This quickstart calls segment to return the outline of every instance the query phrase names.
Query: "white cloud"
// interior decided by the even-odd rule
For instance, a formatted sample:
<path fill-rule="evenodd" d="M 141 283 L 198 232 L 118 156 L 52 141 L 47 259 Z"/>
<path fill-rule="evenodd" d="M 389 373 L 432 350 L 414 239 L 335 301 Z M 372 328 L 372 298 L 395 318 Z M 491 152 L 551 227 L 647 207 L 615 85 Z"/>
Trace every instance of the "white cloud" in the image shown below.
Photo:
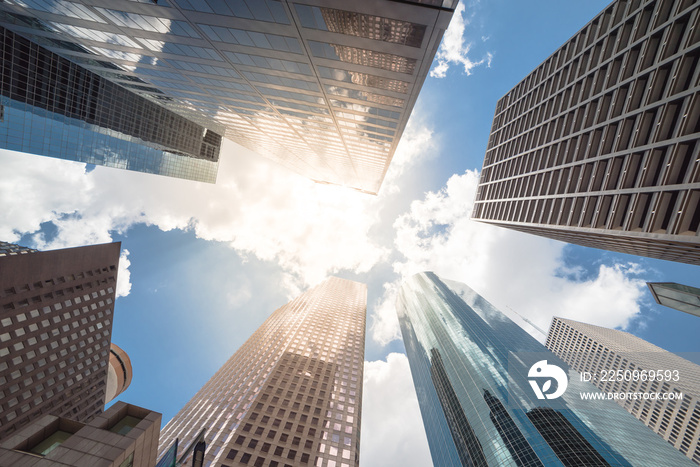
<path fill-rule="evenodd" d="M 399 322 L 395 307 L 397 283 L 390 283 L 384 284 L 384 293 L 373 310 L 371 317 L 371 322 L 370 333 L 373 339 L 382 346 L 386 345 L 392 341 L 400 338 Z"/>
<path fill-rule="evenodd" d="M 468 55 L 471 48 L 471 43 L 467 43 L 465 37 L 465 30 L 469 22 L 465 15 L 465 8 L 464 3 L 460 2 L 455 10 L 449 26 L 444 35 L 440 46 L 435 58 L 438 64 L 430 71 L 430 76 L 436 78 L 444 78 L 451 64 L 462 66 L 467 75 L 471 74 L 471 70 L 475 67 L 485 63 L 490 66 L 492 58 L 492 54 L 488 53 L 486 57 L 480 60 L 475 62 L 470 59 Z M 482 41 L 486 40 L 482 36 Z"/>
<path fill-rule="evenodd" d="M 201 239 L 227 242 L 243 256 L 253 255 L 262 260 L 277 262 L 287 273 L 286 284 L 291 295 L 344 268 L 359 273 L 367 272 L 378 262 L 386 260 L 389 250 L 371 238 L 369 230 L 380 223 L 379 213 L 389 198 L 396 199 L 399 175 L 422 158 L 432 153 L 427 147 L 434 147 L 432 133 L 425 125 L 409 123 L 378 196 L 365 195 L 341 187 L 316 184 L 226 140 L 223 147 L 218 179 L 215 185 L 108 168 L 99 166 L 86 174 L 84 164 L 6 151 L 0 152 L 4 176 L 0 174 L 0 196 L 6 209 L 0 231 L 0 238 L 17 241 L 23 234 L 35 234 L 34 241 L 40 250 L 109 242 L 114 232 L 123 233 L 138 222 L 154 225 L 165 231 L 175 229 L 192 230 Z M 47 239 L 37 233 L 44 222 L 52 222 L 57 228 L 57 236 Z"/>
<path fill-rule="evenodd" d="M 385 361 L 365 362 L 362 414 L 362 437 L 360 453 L 360 463 L 363 467 L 384 466 L 424 467 L 432 465 L 425 432 L 407 358 L 404 354 L 390 353 Z"/>
<path fill-rule="evenodd" d="M 122 249 L 119 261 L 119 266 L 117 278 L 116 297 L 123 297 L 129 295 L 131 288 L 129 267 L 131 263 L 128 258 L 130 252 L 126 249 Z"/>
<path fill-rule="evenodd" d="M 426 121 L 420 108 L 416 108 L 413 112 L 399 143 L 397 149 L 391 162 L 386 176 L 379 193 L 379 199 L 383 201 L 386 198 L 399 192 L 399 185 L 401 177 L 407 170 L 423 159 L 434 157 L 438 152 L 438 143 L 433 131 Z"/>
<path fill-rule="evenodd" d="M 441 191 L 427 193 L 423 200 L 413 202 L 409 211 L 395 221 L 396 236 L 395 247 L 405 258 L 394 263 L 394 269 L 404 279 L 420 271 L 431 270 L 443 277 L 467 284 L 506 313 L 512 310 L 529 319 L 538 327 L 547 330 L 552 316 L 562 316 L 607 327 L 626 327 L 631 319 L 639 313 L 645 284 L 635 276 L 641 272 L 638 264 L 616 265 L 601 265 L 592 277 L 585 278 L 581 268 L 566 268 L 564 243 L 470 220 L 479 173 L 468 170 L 465 174 L 452 176 Z M 395 314 L 393 307 L 383 306 L 376 309 L 373 316 L 374 322 L 382 324 L 371 329 L 372 338 L 382 345 L 397 332 L 397 323 L 389 314 Z M 392 300 L 393 287 L 386 287 L 385 300 Z M 541 341 L 543 336 L 535 334 Z M 533 329 L 525 324 L 526 329 Z"/>

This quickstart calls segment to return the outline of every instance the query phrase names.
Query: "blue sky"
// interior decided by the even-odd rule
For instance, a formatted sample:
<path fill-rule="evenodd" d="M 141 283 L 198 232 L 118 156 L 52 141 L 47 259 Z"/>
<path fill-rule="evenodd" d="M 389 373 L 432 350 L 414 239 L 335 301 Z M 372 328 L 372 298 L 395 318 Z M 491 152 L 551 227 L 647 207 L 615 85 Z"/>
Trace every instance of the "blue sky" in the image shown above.
<path fill-rule="evenodd" d="M 624 329 L 673 352 L 700 352 L 700 319 L 654 304 L 644 281 L 668 281 L 700 286 L 699 267 L 584 248 L 473 222 L 468 219 L 497 100 L 606 6 L 606 1 L 564 2 L 553 0 L 512 1 L 464 2 L 454 19 L 433 70 L 445 77 L 428 77 L 380 194 L 375 197 L 336 187 L 314 184 L 232 143 L 225 143 L 217 186 L 112 169 L 8 152 L 0 153 L 0 197 L 5 205 L 0 238 L 43 250 L 121 240 L 120 297 L 116 302 L 113 341 L 129 353 L 135 370 L 132 385 L 119 399 L 162 412 L 164 424 L 274 310 L 330 274 L 368 283 L 368 318 L 361 456 L 362 465 L 430 465 L 429 454 L 393 307 L 395 286 L 407 275 L 430 269 L 444 277 L 467 283 L 502 310 L 513 309 L 546 330 L 553 315 Z M 525 325 L 540 341 L 544 337 Z"/>

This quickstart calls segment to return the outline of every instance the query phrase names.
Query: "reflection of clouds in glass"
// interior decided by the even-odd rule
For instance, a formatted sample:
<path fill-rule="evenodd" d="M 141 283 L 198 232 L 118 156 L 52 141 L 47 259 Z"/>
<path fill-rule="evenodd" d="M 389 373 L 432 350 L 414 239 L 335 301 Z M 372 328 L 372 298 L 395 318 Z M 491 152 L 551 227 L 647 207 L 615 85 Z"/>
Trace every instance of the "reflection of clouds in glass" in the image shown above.
<path fill-rule="evenodd" d="M 119 60 L 123 60 L 135 62 L 139 62 L 145 56 L 138 54 L 99 47 L 88 46 L 88 50 L 89 49 L 99 55 Z"/>
<path fill-rule="evenodd" d="M 106 22 L 87 7 L 78 3 L 61 0 L 5 0 L 7 3 L 19 5 L 26 8 L 49 12 L 49 13 L 81 19 L 87 19 L 104 24 Z"/>
<path fill-rule="evenodd" d="M 95 148 L 94 155 L 94 160 L 85 162 L 116 168 L 127 169 L 129 165 L 129 160 L 125 157 L 107 147 Z"/>
<path fill-rule="evenodd" d="M 144 48 L 137 43 L 124 35 L 118 34 L 82 27 L 49 21 L 47 24 L 53 27 L 54 30 L 67 34 L 73 37 L 111 44 L 140 49 Z"/>

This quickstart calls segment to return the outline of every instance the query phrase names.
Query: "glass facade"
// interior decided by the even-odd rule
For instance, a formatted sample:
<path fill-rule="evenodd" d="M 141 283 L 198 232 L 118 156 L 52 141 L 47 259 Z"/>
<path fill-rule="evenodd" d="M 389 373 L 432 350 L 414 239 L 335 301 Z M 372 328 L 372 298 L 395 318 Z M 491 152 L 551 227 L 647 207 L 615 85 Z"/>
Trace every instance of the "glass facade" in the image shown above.
<path fill-rule="evenodd" d="M 700 317 L 700 288 L 685 285 L 676 283 L 647 283 L 648 286 L 657 302 L 662 305 Z"/>
<path fill-rule="evenodd" d="M 266 467 L 289 465 L 327 467 L 358 467 L 359 453 L 367 285 L 332 277 L 275 311 L 163 429 L 160 440 L 160 456 L 164 455 L 177 438 L 181 446 L 187 446 L 206 428 L 205 440 L 207 447 L 203 466 L 230 466 L 247 464 Z"/>
<path fill-rule="evenodd" d="M 88 163 L 214 183 L 222 137 L 118 85 L 59 56 L 13 32 L 0 26 L 0 37 L 2 41 L 2 61 L 0 65 L 0 146 L 6 149 Z"/>
<path fill-rule="evenodd" d="M 453 1 L 408 2 L 366 0 L 355 2 L 308 0 L 299 3 L 273 0 L 175 0 L 143 1 L 115 0 L 108 5 L 88 0 L 7 0 L 0 3 L 0 24 L 90 71 L 213 132 L 226 137 L 316 181 L 347 186 L 372 194 L 378 191 L 437 48 L 457 3 Z"/>
<path fill-rule="evenodd" d="M 670 466 L 692 465 L 690 461 L 611 400 L 581 400 L 580 392 L 599 393 L 593 385 L 582 381 L 579 375 L 505 315 L 464 284 L 440 279 L 432 272 L 416 274 L 402 285 L 397 301 L 397 311 L 433 461 L 436 466 L 582 466 Z M 558 366 L 568 378 L 568 386 L 561 397 L 554 399 L 538 399 L 529 381 L 531 372 L 543 362 Z"/>

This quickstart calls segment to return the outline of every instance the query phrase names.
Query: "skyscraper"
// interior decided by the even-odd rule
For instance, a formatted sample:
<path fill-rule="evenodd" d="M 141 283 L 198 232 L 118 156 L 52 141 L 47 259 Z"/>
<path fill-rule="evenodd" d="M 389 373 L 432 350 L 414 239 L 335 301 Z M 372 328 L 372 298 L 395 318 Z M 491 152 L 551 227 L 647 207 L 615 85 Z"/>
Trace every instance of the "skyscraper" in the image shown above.
<path fill-rule="evenodd" d="M 676 283 L 657 283 L 646 283 L 657 303 L 669 307 L 700 317 L 700 290 L 699 288 Z"/>
<path fill-rule="evenodd" d="M 220 136 L 102 77 L 0 26 L 3 56 L 0 65 L 0 145 L 6 149 L 88 163 L 213 183 L 216 179 L 221 140 Z"/>
<path fill-rule="evenodd" d="M 700 265 L 700 158 L 700 94 L 698 90 L 698 3 L 681 0 L 617 1 L 611 4 L 498 101 L 472 216 L 476 220 L 590 247 Z"/>
<path fill-rule="evenodd" d="M 700 465 L 700 430 L 697 425 L 700 421 L 700 366 L 628 333 L 556 317 L 552 321 L 546 344 L 549 349 L 579 372 L 588 372 L 591 376 L 591 381 L 604 392 L 622 393 L 645 392 L 657 392 L 682 394 L 682 399 L 617 399 L 620 405 L 696 463 Z M 622 372 L 622 378 L 605 378 L 611 369 Z M 650 378 L 649 371 L 654 371 L 654 377 Z M 660 370 L 663 377 L 656 377 Z"/>
<path fill-rule="evenodd" d="M 366 302 L 366 285 L 342 279 L 331 277 L 275 311 L 163 429 L 160 444 L 160 455 L 164 454 L 178 437 L 180 446 L 190 445 L 204 427 L 207 448 L 204 465 L 241 465 L 270 466 L 297 465 L 346 467 L 357 466 L 359 461 L 360 417 L 362 395 Z"/>
<path fill-rule="evenodd" d="M 117 274 L 121 243 L 115 243 L 41 252 L 10 244 L 2 243 L 0 250 L 11 254 L 0 254 L 0 410 L 0 438 L 6 437 L 45 413 L 85 423 L 101 413 L 104 409 Z"/>
<path fill-rule="evenodd" d="M 376 194 L 383 179 L 444 32 L 457 4 L 456 0 L 407 1 L 369 0 L 350 2 L 312 0 L 300 3 L 284 0 L 238 0 L 234 2 L 203 0 L 114 1 L 107 4 L 89 0 L 9 0 L 0 3 L 0 25 L 59 55 L 114 84 L 119 92 L 129 92 L 167 109 L 197 125 L 197 142 L 222 135 L 318 182 L 339 184 Z M 25 132 L 44 123 L 37 116 L 23 123 Z M 43 110 L 31 109 L 32 114 L 45 115 Z M 140 126 L 148 119 L 139 118 Z"/>
<path fill-rule="evenodd" d="M 466 285 L 441 279 L 431 272 L 414 275 L 401 286 L 397 300 L 397 311 L 433 461 L 436 466 L 472 465 L 477 466 L 668 466 L 693 465 L 690 461 L 641 424 L 611 400 L 585 400 L 581 393 L 599 394 L 599 391 L 517 325 Z M 549 378 L 539 389 L 547 393 L 540 398 L 534 389 L 536 378 Z"/>

